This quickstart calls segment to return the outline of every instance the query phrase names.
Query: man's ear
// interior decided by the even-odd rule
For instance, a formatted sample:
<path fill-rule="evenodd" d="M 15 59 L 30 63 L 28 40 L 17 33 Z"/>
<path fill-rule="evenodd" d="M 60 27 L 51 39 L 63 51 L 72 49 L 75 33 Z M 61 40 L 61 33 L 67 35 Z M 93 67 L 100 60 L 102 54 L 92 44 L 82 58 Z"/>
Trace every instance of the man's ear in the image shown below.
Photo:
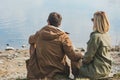
<path fill-rule="evenodd" d="M 50 25 L 50 22 L 47 20 L 48 25 Z"/>
<path fill-rule="evenodd" d="M 48 19 L 47 22 L 48 24 Z"/>

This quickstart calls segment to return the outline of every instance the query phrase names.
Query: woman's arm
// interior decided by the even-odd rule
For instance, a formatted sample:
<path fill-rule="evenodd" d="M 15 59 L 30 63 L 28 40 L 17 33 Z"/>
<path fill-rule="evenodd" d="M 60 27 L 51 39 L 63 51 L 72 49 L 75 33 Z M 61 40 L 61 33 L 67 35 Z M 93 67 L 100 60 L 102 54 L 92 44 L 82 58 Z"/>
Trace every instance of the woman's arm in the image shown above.
<path fill-rule="evenodd" d="M 100 38 L 98 34 L 97 35 L 93 34 L 92 34 L 89 41 L 88 40 L 87 47 L 87 51 L 84 56 L 83 60 L 83 64 L 87 64 L 91 62 L 93 59 L 99 47 L 100 43 Z"/>

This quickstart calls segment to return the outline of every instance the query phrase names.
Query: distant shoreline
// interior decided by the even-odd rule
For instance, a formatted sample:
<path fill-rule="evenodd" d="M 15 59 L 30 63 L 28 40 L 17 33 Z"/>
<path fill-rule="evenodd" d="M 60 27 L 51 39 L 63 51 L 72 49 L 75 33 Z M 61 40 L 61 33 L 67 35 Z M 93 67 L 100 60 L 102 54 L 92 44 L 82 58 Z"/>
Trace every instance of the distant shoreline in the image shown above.
<path fill-rule="evenodd" d="M 29 47 L 25 48 L 15 48 L 13 51 L 20 50 L 29 50 Z M 2 49 L 4 48 L 0 49 L 0 51 L 11 51 L 13 50 L 6 50 L 6 48 Z"/>

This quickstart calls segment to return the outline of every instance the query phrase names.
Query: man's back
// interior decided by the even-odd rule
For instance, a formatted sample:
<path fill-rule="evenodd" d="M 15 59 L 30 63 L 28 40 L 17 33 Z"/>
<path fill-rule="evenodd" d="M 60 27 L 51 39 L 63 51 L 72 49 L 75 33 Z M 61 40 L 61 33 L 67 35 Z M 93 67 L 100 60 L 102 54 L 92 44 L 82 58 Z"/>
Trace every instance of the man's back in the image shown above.
<path fill-rule="evenodd" d="M 28 61 L 28 64 L 31 62 L 33 62 L 34 65 L 28 65 L 28 69 L 29 67 L 28 73 L 29 71 L 30 69 L 30 71 L 33 76 L 37 77 L 37 79 L 40 78 L 52 78 L 56 76 L 56 75 L 60 75 L 66 73 L 66 63 L 64 59 L 65 54 L 73 61 L 77 61 L 83 56 L 80 54 L 75 54 L 72 44 L 72 43 L 69 38 L 67 34 L 63 31 L 58 28 L 61 24 L 62 17 L 61 16 L 61 15 L 55 12 L 51 12 L 49 16 L 47 21 L 48 23 L 48 25 L 42 28 L 40 31 L 36 32 L 36 34 L 30 36 L 29 40 L 29 44 L 31 45 L 35 45 L 35 54 L 31 55 L 30 61 Z M 34 68 L 35 67 L 37 68 Z"/>
<path fill-rule="evenodd" d="M 41 75 L 47 76 L 46 75 L 48 76 L 46 77 L 51 77 L 57 73 L 62 73 L 60 72 L 64 73 L 65 66 L 62 62 L 63 58 L 65 54 L 62 47 L 62 37 L 65 36 L 65 33 L 54 27 L 49 25 L 46 26 L 38 32 L 39 37 L 38 38 L 36 42 L 36 49 L 38 64 L 40 69 Z"/>

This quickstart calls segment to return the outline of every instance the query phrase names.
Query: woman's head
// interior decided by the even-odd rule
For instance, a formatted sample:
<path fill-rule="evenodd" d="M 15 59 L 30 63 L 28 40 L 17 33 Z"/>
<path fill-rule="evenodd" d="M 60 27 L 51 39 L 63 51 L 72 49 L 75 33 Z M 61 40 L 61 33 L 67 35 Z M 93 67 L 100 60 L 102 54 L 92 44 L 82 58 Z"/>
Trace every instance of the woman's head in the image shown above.
<path fill-rule="evenodd" d="M 93 26 L 93 30 L 96 31 L 101 32 L 99 33 L 104 33 L 108 32 L 110 25 L 107 17 L 105 13 L 105 12 L 102 11 L 98 11 L 94 13 L 94 18 L 92 20 L 94 24 Z"/>
<path fill-rule="evenodd" d="M 53 12 L 49 14 L 48 19 L 49 24 L 54 26 L 57 27 L 61 24 L 62 18 L 60 14 L 55 12 Z"/>

